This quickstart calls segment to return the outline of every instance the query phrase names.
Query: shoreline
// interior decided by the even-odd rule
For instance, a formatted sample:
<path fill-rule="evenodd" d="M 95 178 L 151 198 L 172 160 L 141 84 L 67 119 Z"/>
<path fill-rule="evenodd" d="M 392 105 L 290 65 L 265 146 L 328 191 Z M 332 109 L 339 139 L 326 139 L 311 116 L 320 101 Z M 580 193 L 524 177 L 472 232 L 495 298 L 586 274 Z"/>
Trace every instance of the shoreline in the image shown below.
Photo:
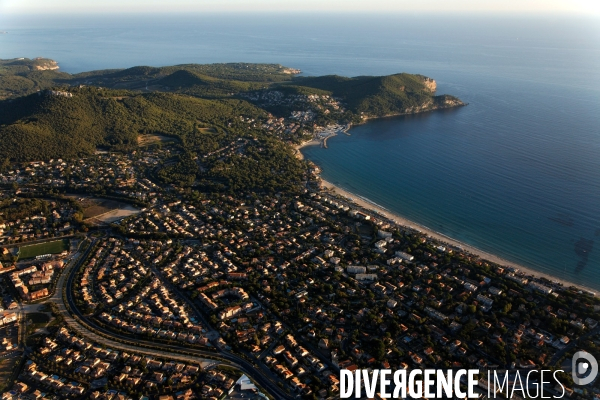
<path fill-rule="evenodd" d="M 388 210 L 360 196 L 321 178 L 321 185 L 323 189 L 331 192 L 351 200 L 357 207 L 372 211 L 385 217 L 392 221 L 401 227 L 415 230 L 440 243 L 452 246 L 466 252 L 479 257 L 483 263 L 486 261 L 506 267 L 518 270 L 517 274 L 521 274 L 527 277 L 544 278 L 556 285 L 562 285 L 562 289 L 565 290 L 572 286 L 586 292 L 597 296 L 597 290 L 583 285 L 574 283 L 565 279 L 518 264 L 455 239 L 415 222 Z M 306 146 L 319 145 L 320 141 L 313 139 L 295 146 L 296 156 L 301 160 L 306 159 L 300 150 Z"/>
<path fill-rule="evenodd" d="M 293 148 L 295 149 L 295 153 L 296 157 L 300 160 L 304 160 L 305 158 L 301 151 L 302 148 L 310 146 L 319 145 L 322 143 L 318 140 L 313 138 L 313 139 L 309 140 L 297 145 L 294 145 Z"/>
<path fill-rule="evenodd" d="M 348 124 L 344 126 L 339 124 L 333 124 L 325 127 L 321 127 L 313 132 L 313 137 L 309 140 L 303 142 L 297 145 L 293 146 L 296 152 L 297 158 L 303 160 L 304 158 L 303 154 L 301 153 L 300 149 L 307 146 L 315 145 L 319 145 L 324 148 L 327 148 L 327 140 L 338 135 L 338 134 L 342 133 L 348 136 L 351 136 L 348 132 L 353 125 L 352 124 Z"/>

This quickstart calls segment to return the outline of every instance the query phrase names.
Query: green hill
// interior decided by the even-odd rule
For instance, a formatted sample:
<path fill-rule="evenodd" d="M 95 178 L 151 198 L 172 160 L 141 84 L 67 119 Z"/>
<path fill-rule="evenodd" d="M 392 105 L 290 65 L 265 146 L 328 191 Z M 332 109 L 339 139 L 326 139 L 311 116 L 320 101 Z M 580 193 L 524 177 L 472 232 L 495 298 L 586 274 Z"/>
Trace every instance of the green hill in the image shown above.
<path fill-rule="evenodd" d="M 458 99 L 448 95 L 434 96 L 435 88 L 435 81 L 421 75 L 415 75 L 403 73 L 394 75 L 377 77 L 369 76 L 364 76 L 349 78 L 334 75 L 318 77 L 298 77 L 293 80 L 294 85 L 316 88 L 331 92 L 333 96 L 341 98 L 345 101 L 352 112 L 359 114 L 364 114 L 369 117 L 379 117 L 389 115 L 419 112 L 434 109 L 455 106 L 463 104 Z"/>
<path fill-rule="evenodd" d="M 290 81 L 297 71 L 278 64 L 229 63 L 217 63 L 215 64 L 185 64 L 167 67 L 162 67 L 161 71 L 167 75 L 178 70 L 185 70 L 219 79 L 232 80 L 251 82 L 262 82 L 264 83 Z"/>
<path fill-rule="evenodd" d="M 163 67 L 139 66 L 130 68 L 92 71 L 75 74 L 69 74 L 58 71 L 58 64 L 53 60 L 41 58 L 33 59 L 20 59 L 0 60 L 0 99 L 18 97 L 56 86 L 68 86 L 90 85 L 131 90 L 144 90 L 149 84 L 153 90 L 172 91 L 177 90 L 193 95 L 214 97 L 228 95 L 258 88 L 270 83 L 290 81 L 297 71 L 277 64 L 254 64 L 244 63 L 210 64 L 186 64 Z"/>
<path fill-rule="evenodd" d="M 157 84 L 165 86 L 178 87 L 188 87 L 197 85 L 206 86 L 211 85 L 218 80 L 211 77 L 205 76 L 201 76 L 193 72 L 185 70 L 179 70 L 167 76 L 158 80 L 156 83 Z"/>
<path fill-rule="evenodd" d="M 171 90 L 200 97 L 218 97 L 229 96 L 243 92 L 264 87 L 264 83 L 221 79 L 186 70 L 178 70 L 167 76 L 159 79 L 153 82 L 153 85 L 159 86 L 166 90 Z"/>
<path fill-rule="evenodd" d="M 51 59 L 15 59 L 11 60 L 0 60 L 0 98 L 13 98 L 56 86 L 78 86 L 82 84 L 142 92 L 153 91 L 182 93 L 201 98 L 219 98 L 235 96 L 252 91 L 276 88 L 288 94 L 329 94 L 342 99 L 352 113 L 366 118 L 418 112 L 461 105 L 461 101 L 451 96 L 435 96 L 435 81 L 423 76 L 404 73 L 386 76 L 362 76 L 350 78 L 333 75 L 318 77 L 297 77 L 298 71 L 276 64 L 257 64 L 239 63 L 217 64 L 186 64 L 162 67 L 138 66 L 126 69 L 94 71 L 71 75 L 57 71 L 58 65 Z"/>
<path fill-rule="evenodd" d="M 156 68 L 145 66 L 134 67 L 122 70 L 111 70 L 86 72 L 70 76 L 71 82 L 97 84 L 101 83 L 108 87 L 114 87 L 126 84 L 137 83 L 139 87 L 150 85 L 163 85 L 175 87 L 186 87 L 201 84 L 205 85 L 209 82 L 229 81 L 264 83 L 290 81 L 293 75 L 291 69 L 277 64 L 263 64 L 229 63 L 227 64 L 186 64 Z M 168 80 L 162 82 L 163 78 Z"/>
<path fill-rule="evenodd" d="M 311 111 L 315 117 L 306 125 L 357 122 L 367 118 L 420 112 L 463 105 L 461 101 L 451 96 L 435 96 L 435 81 L 421 75 L 401 74 L 380 77 L 364 76 L 349 78 L 337 76 L 309 77 L 296 77 L 298 71 L 275 64 L 189 64 L 158 68 L 142 66 L 119 70 L 94 71 L 72 75 L 57 71 L 58 63 L 47 59 L 0 60 L 0 98 L 9 98 L 0 102 L 0 157 L 21 161 L 38 159 L 78 157 L 92 153 L 99 147 L 129 151 L 137 146 L 137 138 L 140 133 L 152 133 L 177 137 L 183 145 L 193 151 L 208 152 L 219 148 L 225 135 L 244 136 L 252 127 L 247 123 L 270 112 L 286 119 L 294 111 Z M 340 99 L 339 107 L 328 109 L 329 95 Z M 201 128 L 213 128 L 214 135 L 208 135 Z M 245 123 L 241 121 L 240 116 L 245 116 Z"/>
<path fill-rule="evenodd" d="M 58 70 L 58 64 L 54 60 L 43 58 L 30 59 L 26 58 L 18 58 L 16 59 L 6 59 L 4 60 L 0 59 L 0 74 L 10 73 L 13 74 L 20 74 L 33 71 Z"/>
<path fill-rule="evenodd" d="M 155 78 L 161 72 L 160 68 L 151 67 L 147 66 L 138 66 L 122 70 L 121 70 L 105 75 L 106 78 L 126 79 L 130 80 L 139 79 Z"/>
<path fill-rule="evenodd" d="M 202 150 L 218 149 L 219 143 L 213 143 L 213 139 L 219 135 L 208 136 L 199 133 L 198 126 L 214 127 L 217 133 L 227 130 L 235 131 L 237 122 L 234 116 L 244 115 L 255 116 L 264 115 L 263 111 L 245 102 L 237 100 L 208 100 L 175 94 L 158 93 L 144 94 L 127 93 L 91 88 L 71 88 L 72 97 L 53 95 L 49 90 L 0 103 L 0 157 L 21 161 L 42 159 L 78 157 L 93 153 L 97 147 L 105 147 L 117 150 L 129 150 L 137 146 L 137 134 L 142 133 L 154 133 L 178 137 L 184 144 Z"/>
<path fill-rule="evenodd" d="M 62 80 L 71 78 L 69 74 L 58 72 L 58 64 L 54 61 L 49 59 L 39 58 L 35 59 L 20 58 L 20 59 L 0 60 L 0 100 L 6 98 L 13 98 L 25 95 L 49 87 Z"/>

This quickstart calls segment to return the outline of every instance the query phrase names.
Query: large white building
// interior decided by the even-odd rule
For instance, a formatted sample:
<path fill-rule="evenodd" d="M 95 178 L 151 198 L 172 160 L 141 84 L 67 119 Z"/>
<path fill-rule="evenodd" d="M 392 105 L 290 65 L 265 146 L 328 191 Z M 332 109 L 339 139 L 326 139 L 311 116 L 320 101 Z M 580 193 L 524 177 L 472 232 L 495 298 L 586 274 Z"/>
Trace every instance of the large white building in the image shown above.
<path fill-rule="evenodd" d="M 362 266 L 348 266 L 347 268 L 347 272 L 353 274 L 365 274 L 366 272 L 366 267 Z"/>
<path fill-rule="evenodd" d="M 360 273 L 362 274 L 357 274 L 355 278 L 359 281 L 372 281 L 377 280 L 377 274 L 368 274 Z"/>
<path fill-rule="evenodd" d="M 395 254 L 396 256 L 401 258 L 404 260 L 409 261 L 413 261 L 415 257 L 407 253 L 400 251 L 396 251 Z"/>

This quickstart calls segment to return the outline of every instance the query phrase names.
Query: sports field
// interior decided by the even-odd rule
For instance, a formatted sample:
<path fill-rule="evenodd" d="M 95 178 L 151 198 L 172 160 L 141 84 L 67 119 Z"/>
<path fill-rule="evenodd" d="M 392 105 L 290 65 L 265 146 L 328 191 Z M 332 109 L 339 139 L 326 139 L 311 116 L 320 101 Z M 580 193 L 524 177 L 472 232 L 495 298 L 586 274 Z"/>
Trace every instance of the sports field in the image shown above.
<path fill-rule="evenodd" d="M 50 254 L 57 254 L 69 249 L 69 240 L 65 239 L 53 241 L 26 246 L 24 246 L 19 248 L 19 254 L 18 252 L 19 259 L 24 259 L 33 258 L 39 255 Z"/>

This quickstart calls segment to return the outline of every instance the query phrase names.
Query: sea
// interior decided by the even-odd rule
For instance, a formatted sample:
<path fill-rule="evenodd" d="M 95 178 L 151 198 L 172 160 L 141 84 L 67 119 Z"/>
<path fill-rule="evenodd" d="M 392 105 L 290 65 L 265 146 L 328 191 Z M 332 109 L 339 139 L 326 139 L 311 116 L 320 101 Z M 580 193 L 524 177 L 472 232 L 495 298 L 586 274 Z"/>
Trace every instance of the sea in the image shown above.
<path fill-rule="evenodd" d="M 329 140 L 327 149 L 314 146 L 303 149 L 304 155 L 322 168 L 323 178 L 404 217 L 453 238 L 532 269 L 600 291 L 600 21 L 591 17 L 571 17 L 563 15 L 533 15 L 349 14 L 264 14 L 104 15 L 0 16 L 0 58 L 47 57 L 58 61 L 62 71 L 73 72 L 144 65 L 159 66 L 187 63 L 245 62 L 276 63 L 301 69 L 304 75 L 336 74 L 345 76 L 378 75 L 402 72 L 424 74 L 438 81 L 438 94 L 453 94 L 468 103 L 467 107 L 371 121 Z"/>

